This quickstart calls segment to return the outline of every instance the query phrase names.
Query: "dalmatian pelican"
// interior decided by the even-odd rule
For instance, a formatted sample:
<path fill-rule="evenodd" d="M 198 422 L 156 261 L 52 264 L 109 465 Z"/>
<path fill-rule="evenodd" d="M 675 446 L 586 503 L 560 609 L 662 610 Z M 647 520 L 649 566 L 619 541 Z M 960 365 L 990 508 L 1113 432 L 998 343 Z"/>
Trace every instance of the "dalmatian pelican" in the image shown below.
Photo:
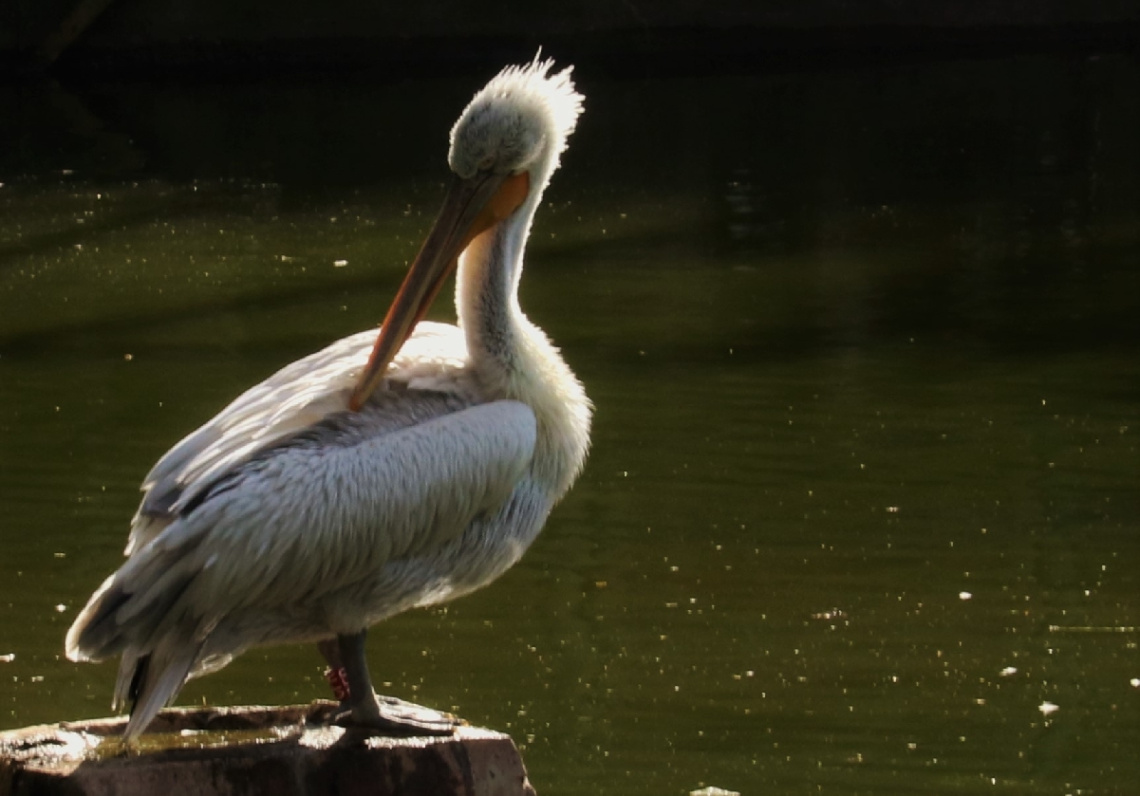
<path fill-rule="evenodd" d="M 291 364 L 245 392 L 163 456 L 145 478 L 122 566 L 101 584 L 68 631 L 65 652 L 74 662 L 121 657 L 113 706 L 133 705 L 123 738 L 133 742 L 190 678 L 218 670 L 251 646 L 314 641 L 332 666 L 334 689 L 342 699 L 341 723 L 388 732 L 434 731 L 389 711 L 373 690 L 363 646 L 368 627 L 408 609 L 439 604 L 487 585 L 519 560 L 582 468 L 589 444 L 591 405 L 581 384 L 544 333 L 521 312 L 517 295 L 526 242 L 537 209 L 583 106 L 569 73 L 538 57 L 530 64 L 505 68 L 474 96 L 451 131 L 449 161 L 452 177 L 439 215 L 405 277 L 379 330 L 354 334 Z M 455 271 L 457 326 L 422 320 L 445 280 Z"/>

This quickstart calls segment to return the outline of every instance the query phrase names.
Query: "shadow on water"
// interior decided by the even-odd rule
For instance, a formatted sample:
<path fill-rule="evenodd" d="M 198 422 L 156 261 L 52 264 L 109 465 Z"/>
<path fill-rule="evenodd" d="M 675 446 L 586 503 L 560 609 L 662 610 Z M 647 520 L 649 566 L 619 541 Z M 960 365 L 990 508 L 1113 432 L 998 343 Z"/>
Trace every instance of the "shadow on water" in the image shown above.
<path fill-rule="evenodd" d="M 613 79 L 578 64 L 588 109 L 535 226 L 521 301 L 581 374 L 598 409 L 590 466 L 525 560 L 495 586 L 443 609 L 401 616 L 375 631 L 374 676 L 386 690 L 513 733 L 540 793 L 683 793 L 707 783 L 746 792 L 987 792 L 996 785 L 1022 793 L 1123 792 L 1140 778 L 1134 751 L 1140 741 L 1138 467 L 1140 305 L 1140 69 L 1133 57 L 1063 55 L 659 79 Z M 88 594 L 117 563 L 140 478 L 157 456 L 247 385 L 330 340 L 375 324 L 436 209 L 444 179 L 446 132 L 479 76 L 369 83 L 365 80 L 151 86 L 138 82 L 0 89 L 0 191 L 0 491 L 4 520 L 0 580 L 0 713 L 5 727 L 105 714 L 113 668 L 63 662 L 61 636 Z M 288 703 L 325 696 L 316 653 L 305 647 L 256 651 L 183 692 L 184 703 Z"/>

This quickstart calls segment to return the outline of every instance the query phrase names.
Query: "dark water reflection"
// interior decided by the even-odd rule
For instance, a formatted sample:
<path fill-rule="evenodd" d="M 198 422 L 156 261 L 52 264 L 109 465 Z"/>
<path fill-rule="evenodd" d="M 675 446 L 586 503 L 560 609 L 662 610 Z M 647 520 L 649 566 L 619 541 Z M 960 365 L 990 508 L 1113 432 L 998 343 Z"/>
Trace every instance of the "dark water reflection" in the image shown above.
<path fill-rule="evenodd" d="M 536 228 L 522 302 L 563 347 L 599 407 L 590 467 L 523 563 L 493 587 L 444 609 L 399 617 L 373 634 L 373 673 L 390 691 L 510 731 L 521 744 L 539 793 L 685 793 L 704 784 L 760 792 L 1126 792 L 1140 779 L 1140 491 L 1140 275 L 1140 72 L 1134 59 L 1043 58 L 672 81 L 611 82 L 579 65 L 589 110 Z M 114 669 L 61 662 L 63 632 L 92 589 L 117 562 L 141 477 L 158 454 L 245 386 L 332 339 L 376 323 L 436 207 L 447 127 L 480 78 L 378 85 L 104 86 L 23 95 L 5 122 L 0 195 L 0 656 L 0 722 L 4 727 L 106 714 Z M 289 648 L 258 651 L 182 692 L 181 702 L 284 702 L 324 696 L 315 651 Z"/>

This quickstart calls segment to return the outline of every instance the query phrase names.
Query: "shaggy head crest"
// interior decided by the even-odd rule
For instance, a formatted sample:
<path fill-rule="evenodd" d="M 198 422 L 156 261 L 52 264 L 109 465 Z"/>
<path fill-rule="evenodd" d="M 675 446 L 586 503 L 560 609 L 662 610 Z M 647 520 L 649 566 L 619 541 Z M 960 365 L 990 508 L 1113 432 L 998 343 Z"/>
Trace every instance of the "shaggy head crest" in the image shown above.
<path fill-rule="evenodd" d="M 450 167 L 458 176 L 468 178 L 481 171 L 500 173 L 516 173 L 549 163 L 550 170 L 557 166 L 557 156 L 562 152 L 582 110 L 583 98 L 575 89 L 571 76 L 572 66 L 550 75 L 554 63 L 552 59 L 542 60 L 537 56 L 529 65 L 506 67 L 475 95 L 451 131 Z"/>

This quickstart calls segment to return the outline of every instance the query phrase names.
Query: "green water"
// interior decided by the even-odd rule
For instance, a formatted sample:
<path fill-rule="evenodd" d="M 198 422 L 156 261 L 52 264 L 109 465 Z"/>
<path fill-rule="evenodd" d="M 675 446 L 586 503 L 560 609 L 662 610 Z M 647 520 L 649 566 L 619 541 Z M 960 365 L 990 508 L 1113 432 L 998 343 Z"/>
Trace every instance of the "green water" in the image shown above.
<path fill-rule="evenodd" d="M 521 302 L 559 344 L 598 407 L 589 467 L 523 562 L 492 587 L 445 608 L 400 616 L 372 632 L 370 662 L 381 689 L 513 734 L 539 794 L 683 794 L 705 785 L 758 793 L 1129 793 L 1140 779 L 1140 66 L 1128 57 L 1040 57 L 677 79 L 612 80 L 578 65 L 588 109 L 535 227 Z M 0 90 L 0 356 L 0 656 L 0 711 L 0 728 L 107 714 L 115 665 L 74 665 L 62 659 L 62 635 L 90 593 L 118 563 L 141 477 L 162 452 L 251 383 L 331 340 L 377 323 L 436 209 L 445 175 L 446 130 L 485 74 L 428 80 L 156 86 L 133 83 Z M 260 649 L 182 691 L 180 704 L 289 703 L 327 696 L 313 648 Z"/>

